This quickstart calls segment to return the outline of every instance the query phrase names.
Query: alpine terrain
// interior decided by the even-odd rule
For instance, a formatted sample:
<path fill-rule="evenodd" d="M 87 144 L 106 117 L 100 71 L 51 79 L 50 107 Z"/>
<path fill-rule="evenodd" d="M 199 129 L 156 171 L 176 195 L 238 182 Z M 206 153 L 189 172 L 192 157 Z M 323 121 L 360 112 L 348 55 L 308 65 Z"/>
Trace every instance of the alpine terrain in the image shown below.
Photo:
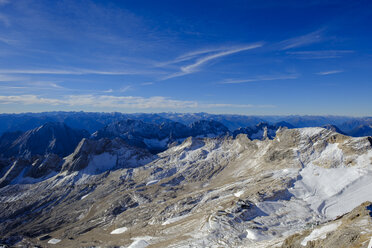
<path fill-rule="evenodd" d="M 29 131 L 5 132 L 0 139 L 1 156 L 0 165 L 0 231 L 1 243 L 8 246 L 35 247 L 250 247 L 369 247 L 372 234 L 372 137 L 352 137 L 339 133 L 336 126 L 296 128 L 285 122 L 276 124 L 260 123 L 252 126 L 240 127 L 233 132 L 216 120 L 197 120 L 188 124 L 169 120 L 158 123 L 137 119 L 124 119 L 114 121 L 91 133 L 56 122 L 49 122 Z"/>

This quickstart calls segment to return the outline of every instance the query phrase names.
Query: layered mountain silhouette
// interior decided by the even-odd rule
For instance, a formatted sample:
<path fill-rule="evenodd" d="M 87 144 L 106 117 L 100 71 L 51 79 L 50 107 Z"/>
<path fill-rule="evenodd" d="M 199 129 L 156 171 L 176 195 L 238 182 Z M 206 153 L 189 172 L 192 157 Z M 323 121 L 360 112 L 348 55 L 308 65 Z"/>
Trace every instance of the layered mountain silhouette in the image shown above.
<path fill-rule="evenodd" d="M 129 144 L 138 147 L 147 149 L 154 153 L 167 149 L 169 145 L 181 142 L 188 137 L 214 137 L 226 135 L 230 133 L 227 127 L 216 121 L 212 121 L 200 120 L 187 125 L 177 122 L 169 121 L 159 124 L 151 123 L 147 123 L 140 120 L 134 120 L 128 119 L 112 123 L 92 134 L 92 138 L 96 139 L 105 138 L 111 138 L 119 137 L 126 141 Z"/>
<path fill-rule="evenodd" d="M 314 127 L 319 127 L 330 124 L 336 126 L 346 134 L 354 136 L 358 135 L 362 136 L 366 134 L 365 132 L 350 132 L 360 126 L 368 126 L 372 125 L 372 117 L 324 116 L 256 116 L 234 115 L 213 114 L 203 113 L 136 113 L 132 114 L 120 113 L 99 113 L 77 112 L 47 112 L 43 113 L 7 114 L 0 114 L 0 135 L 6 132 L 11 132 L 20 131 L 24 132 L 38 127 L 48 122 L 62 122 L 74 129 L 82 129 L 87 130 L 91 134 L 114 122 L 130 119 L 158 125 L 168 122 L 178 122 L 187 126 L 194 122 L 203 120 L 208 121 L 216 121 L 222 124 L 232 132 L 238 128 L 253 127 L 261 122 L 265 122 L 274 125 L 283 122 L 288 123 L 284 125 L 278 124 L 281 126 L 291 125 L 289 128 Z"/>
<path fill-rule="evenodd" d="M 37 128 L 24 132 L 17 131 L 19 132 L 4 133 L 0 138 L 0 152 L 5 157 L 20 156 L 29 158 L 35 155 L 42 155 L 50 153 L 56 154 L 63 157 L 73 152 L 76 146 L 82 138 L 89 137 L 89 133 L 84 130 L 79 130 L 70 128 L 66 124 L 57 122 L 48 122 Z"/>

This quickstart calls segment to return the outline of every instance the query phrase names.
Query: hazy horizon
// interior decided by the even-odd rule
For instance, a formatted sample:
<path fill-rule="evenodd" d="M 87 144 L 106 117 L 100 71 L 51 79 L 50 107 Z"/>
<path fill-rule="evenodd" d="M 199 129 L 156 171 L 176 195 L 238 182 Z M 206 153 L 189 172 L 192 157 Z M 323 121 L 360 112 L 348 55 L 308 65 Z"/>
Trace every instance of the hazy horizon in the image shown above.
<path fill-rule="evenodd" d="M 202 112 L 174 112 L 170 111 L 158 112 L 135 112 L 103 111 L 87 111 L 82 110 L 78 111 L 51 111 L 29 112 L 8 112 L 0 113 L 0 115 L 11 115 L 34 114 L 41 114 L 64 113 L 81 113 L 96 114 L 94 113 L 101 114 L 130 114 L 128 115 L 135 114 L 156 114 L 178 114 L 191 115 L 196 114 L 219 115 L 230 115 L 234 116 L 261 117 L 289 117 L 293 116 L 304 117 L 324 117 L 347 118 L 372 118 L 372 116 L 364 115 L 359 116 L 353 115 L 337 115 L 327 114 L 323 115 L 319 114 L 302 114 L 304 115 L 298 114 L 268 114 L 264 115 L 256 114 L 257 115 L 251 114 L 244 114 L 224 113 Z"/>

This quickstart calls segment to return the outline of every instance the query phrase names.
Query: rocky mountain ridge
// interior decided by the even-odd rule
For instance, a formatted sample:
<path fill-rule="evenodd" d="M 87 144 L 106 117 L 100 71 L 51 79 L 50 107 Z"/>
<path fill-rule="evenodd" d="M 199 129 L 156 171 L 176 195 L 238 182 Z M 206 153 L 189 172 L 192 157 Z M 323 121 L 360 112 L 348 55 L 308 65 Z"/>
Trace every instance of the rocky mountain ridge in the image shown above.
<path fill-rule="evenodd" d="M 83 140 L 71 155 L 65 158 L 60 172 L 50 177 L 31 183 L 14 183 L 0 188 L 0 219 L 3 224 L 0 228 L 1 241 L 9 244 L 51 246 L 55 247 L 78 246 L 85 247 L 112 246 L 173 247 L 206 246 L 237 247 L 295 247 L 297 241 L 291 235 L 308 229 L 315 225 L 326 223 L 353 210 L 365 201 L 372 201 L 370 191 L 372 175 L 372 137 L 352 138 L 324 128 L 311 128 L 293 129 L 279 128 L 271 139 L 249 139 L 246 134 L 209 138 L 189 137 L 177 146 L 173 146 L 155 156 L 137 149 L 128 153 L 124 152 L 132 147 L 120 139 Z M 366 246 L 364 238 L 351 240 L 349 244 Z M 139 164 L 131 164 L 130 161 L 144 161 Z M 313 244 L 311 239 L 306 245 Z"/>

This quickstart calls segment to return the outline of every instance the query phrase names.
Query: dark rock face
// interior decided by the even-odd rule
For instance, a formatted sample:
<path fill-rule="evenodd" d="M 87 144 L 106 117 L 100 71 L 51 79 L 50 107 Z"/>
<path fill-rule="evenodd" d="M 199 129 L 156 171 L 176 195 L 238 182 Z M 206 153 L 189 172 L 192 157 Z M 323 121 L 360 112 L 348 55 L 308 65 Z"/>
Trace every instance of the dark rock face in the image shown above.
<path fill-rule="evenodd" d="M 53 172 L 60 172 L 63 157 L 73 152 L 76 146 L 82 138 L 90 136 L 88 132 L 83 130 L 75 130 L 62 123 L 47 123 L 39 127 L 25 132 L 12 132 L 4 133 L 0 138 L 0 156 L 1 160 L 0 175 L 0 187 L 10 184 L 15 179 L 23 180 L 25 178 L 31 178 L 35 179 L 42 178 Z"/>
<path fill-rule="evenodd" d="M 61 168 L 62 159 L 57 155 L 55 154 L 48 154 L 44 156 L 40 156 L 34 160 L 30 169 L 26 174 L 26 176 L 34 178 L 39 178 L 48 174 L 53 171 L 58 172 Z"/>
<path fill-rule="evenodd" d="M 111 141 L 108 139 L 102 139 L 101 142 L 84 138 L 81 141 L 76 148 L 74 152 L 70 155 L 71 159 L 68 160 L 63 164 L 62 171 L 78 171 L 83 169 L 88 165 L 89 161 L 89 155 L 92 154 L 98 154 L 103 152 L 104 151 L 104 147 L 108 145 Z"/>
<path fill-rule="evenodd" d="M 42 155 L 52 153 L 61 156 L 65 156 L 71 153 L 82 138 L 90 136 L 88 132 L 84 130 L 75 130 L 62 123 L 47 123 L 39 127 L 28 131 L 24 133 L 16 132 L 3 134 L 0 139 L 0 151 L 3 156 L 6 157 L 18 156 L 30 158 L 34 155 Z"/>
<path fill-rule="evenodd" d="M 4 150 L 10 147 L 14 141 L 18 139 L 23 133 L 24 132 L 18 131 L 14 132 L 7 132 L 2 135 L 1 134 L 0 141 L 0 151 Z"/>
<path fill-rule="evenodd" d="M 11 183 L 11 182 L 17 178 L 21 180 L 27 177 L 30 178 L 36 179 L 44 177 L 53 172 L 57 173 L 61 170 L 62 160 L 58 155 L 54 154 L 47 154 L 45 155 L 35 155 L 30 158 L 25 158 L 21 157 L 14 159 L 10 159 L 8 160 L 0 174 L 0 188 Z"/>
<path fill-rule="evenodd" d="M 17 159 L 12 163 L 10 167 L 4 174 L 5 175 L 1 175 L 0 182 L 0 187 L 2 187 L 8 184 L 14 179 L 29 165 L 29 161 L 25 159 Z"/>

